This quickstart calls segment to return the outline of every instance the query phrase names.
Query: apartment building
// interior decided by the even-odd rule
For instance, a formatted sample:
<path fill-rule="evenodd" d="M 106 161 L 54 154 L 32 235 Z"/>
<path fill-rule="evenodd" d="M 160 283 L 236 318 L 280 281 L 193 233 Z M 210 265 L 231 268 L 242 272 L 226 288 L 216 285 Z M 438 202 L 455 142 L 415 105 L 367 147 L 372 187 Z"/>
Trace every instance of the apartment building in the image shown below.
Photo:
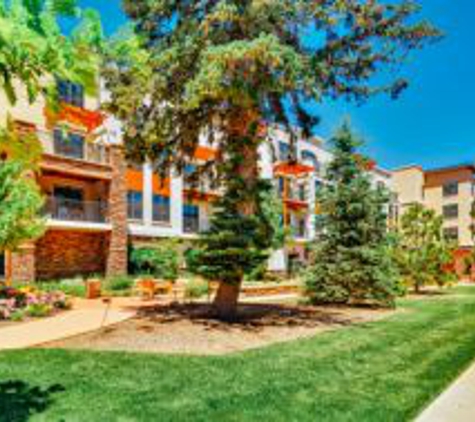
<path fill-rule="evenodd" d="M 105 143 L 98 134 L 104 122 L 104 116 L 98 111 L 99 103 L 97 98 L 87 96 L 81 86 L 65 81 L 57 81 L 57 87 L 61 106 L 50 109 L 42 98 L 30 105 L 26 93 L 18 87 L 20 94 L 18 102 L 11 106 L 0 91 L 0 124 L 5 125 L 8 118 L 12 120 L 19 131 L 35 134 L 41 142 L 44 151 L 39 170 L 35 176 L 45 196 L 45 215 L 47 219 L 47 230 L 44 236 L 36 242 L 23 245 L 19 250 L 1 257 L 1 272 L 15 280 L 26 281 L 37 279 L 54 279 L 84 274 L 102 274 L 115 275 L 125 273 L 127 268 L 127 217 L 125 163 L 119 146 Z"/>
<path fill-rule="evenodd" d="M 393 189 L 398 196 L 398 200 L 401 214 L 409 206 L 416 203 L 422 204 L 444 218 L 444 232 L 447 237 L 458 242 L 460 248 L 465 249 L 473 247 L 472 226 L 473 222 L 472 209 L 474 198 L 475 165 L 470 164 L 463 164 L 448 167 L 426 170 L 419 166 L 412 166 L 399 169 L 393 172 Z"/>
<path fill-rule="evenodd" d="M 96 98 L 86 96 L 81 86 L 65 81 L 57 81 L 57 87 L 61 103 L 58 110 L 50 110 L 42 99 L 30 105 L 24 94 L 13 108 L 0 93 L 0 124 L 5 124 L 9 116 L 20 130 L 36 134 L 41 141 L 44 151 L 39 172 L 36 176 L 46 199 L 47 232 L 39 241 L 21 246 L 21 250 L 0 257 L 0 276 L 4 273 L 15 280 L 55 279 L 80 275 L 105 274 L 109 276 L 124 274 L 127 270 L 127 249 L 129 245 L 145 245 L 167 238 L 179 238 L 191 244 L 209 226 L 215 203 L 221 193 L 204 180 L 197 185 L 186 182 L 183 176 L 172 174 L 163 180 L 151 162 L 140 166 L 126 163 L 122 154 L 121 128 L 120 123 L 97 110 L 107 94 L 103 92 Z M 292 146 L 288 133 L 275 127 L 270 134 L 270 142 L 262 144 L 260 168 L 262 177 L 272 181 L 282 202 L 283 223 L 291 233 L 288 243 L 283 249 L 274 253 L 269 262 L 269 269 L 276 271 L 287 271 L 306 258 L 308 242 L 316 237 L 318 213 L 316 194 L 324 183 L 325 170 L 332 157 L 324 147 L 322 139 L 299 140 Z M 203 139 L 195 152 L 194 162 L 184 172 L 193 173 L 196 165 L 213 159 L 217 151 Z M 391 187 L 391 174 L 374 167 L 371 172 L 374 183 Z"/>

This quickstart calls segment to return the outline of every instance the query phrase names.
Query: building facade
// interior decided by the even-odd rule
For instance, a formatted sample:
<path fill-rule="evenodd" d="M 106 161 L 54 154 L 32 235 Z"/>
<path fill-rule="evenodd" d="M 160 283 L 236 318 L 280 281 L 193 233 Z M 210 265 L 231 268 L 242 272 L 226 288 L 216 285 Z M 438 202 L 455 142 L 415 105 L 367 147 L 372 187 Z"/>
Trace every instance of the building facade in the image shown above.
<path fill-rule="evenodd" d="M 37 179 L 46 199 L 47 232 L 36 242 L 24 245 L 19 250 L 0 257 L 0 272 L 17 281 L 46 280 L 77 276 L 103 275 L 112 276 L 124 274 L 127 270 L 127 251 L 129 245 L 145 245 L 167 238 L 178 238 L 191 243 L 204 231 L 208 229 L 216 200 L 221 193 L 205 181 L 196 185 L 185 182 L 185 177 L 173 174 L 163 179 L 151 162 L 143 165 L 127 164 L 122 154 L 120 123 L 98 111 L 102 100 L 106 100 L 104 92 L 97 98 L 86 96 L 81 86 L 65 81 L 57 81 L 60 109 L 50 110 L 42 99 L 29 105 L 25 92 L 13 107 L 0 92 L 0 125 L 5 125 L 9 118 L 20 131 L 36 134 L 43 147 L 43 155 Z M 271 129 L 270 141 L 261 146 L 261 177 L 271 180 L 282 203 L 282 221 L 291 234 L 287 246 L 273 254 L 269 262 L 269 268 L 274 271 L 289 271 L 306 259 L 308 242 L 317 236 L 318 207 L 316 201 L 316 193 L 325 183 L 324 172 L 333 156 L 324 148 L 322 139 L 299 140 L 292 147 L 289 135 L 281 129 Z M 216 152 L 203 138 L 195 153 L 194 161 L 184 172 L 191 173 L 196 165 L 213 159 Z M 371 172 L 374 183 L 391 187 L 391 174 L 374 167 Z"/>

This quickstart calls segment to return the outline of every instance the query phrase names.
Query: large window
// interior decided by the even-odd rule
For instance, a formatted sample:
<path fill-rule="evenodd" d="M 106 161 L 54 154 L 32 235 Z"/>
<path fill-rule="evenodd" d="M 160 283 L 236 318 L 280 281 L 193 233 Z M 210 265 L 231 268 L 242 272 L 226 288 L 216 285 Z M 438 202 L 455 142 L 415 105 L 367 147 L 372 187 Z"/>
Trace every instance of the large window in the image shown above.
<path fill-rule="evenodd" d="M 161 222 L 166 223 L 170 222 L 170 198 L 162 195 L 153 195 L 153 222 Z"/>
<path fill-rule="evenodd" d="M 82 85 L 78 84 L 68 81 L 59 79 L 57 82 L 57 87 L 59 99 L 62 102 L 75 106 L 80 107 L 84 107 L 84 89 Z"/>
<path fill-rule="evenodd" d="M 443 196 L 446 197 L 454 196 L 458 195 L 459 187 L 459 185 L 457 181 L 450 181 L 452 182 L 445 183 L 443 186 Z"/>
<path fill-rule="evenodd" d="M 443 215 L 445 219 L 454 219 L 458 218 L 459 214 L 459 208 L 457 204 L 451 204 L 443 207 Z"/>
<path fill-rule="evenodd" d="M 65 130 L 57 129 L 54 132 L 54 153 L 61 156 L 78 159 L 85 159 L 85 140 L 84 136 L 74 133 L 63 131 Z"/>
<path fill-rule="evenodd" d="M 131 220 L 143 220 L 143 196 L 142 192 L 136 191 L 129 191 L 127 195 L 128 203 L 128 218 Z"/>
<path fill-rule="evenodd" d="M 183 217 L 184 233 L 198 233 L 200 230 L 200 225 L 199 221 L 200 219 L 200 215 L 199 206 L 190 204 L 184 204 L 183 211 Z"/>

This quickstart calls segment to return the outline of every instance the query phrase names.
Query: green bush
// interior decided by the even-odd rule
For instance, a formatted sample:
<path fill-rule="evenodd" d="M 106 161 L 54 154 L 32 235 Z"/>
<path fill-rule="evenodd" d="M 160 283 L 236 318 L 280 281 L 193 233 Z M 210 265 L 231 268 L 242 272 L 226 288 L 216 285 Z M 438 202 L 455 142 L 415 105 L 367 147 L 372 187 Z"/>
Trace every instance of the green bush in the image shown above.
<path fill-rule="evenodd" d="M 104 284 L 104 289 L 108 291 L 115 292 L 122 292 L 131 290 L 133 288 L 134 282 L 133 278 L 126 276 L 118 276 L 106 280 Z"/>
<path fill-rule="evenodd" d="M 26 309 L 26 314 L 31 317 L 36 318 L 41 318 L 46 317 L 50 315 L 52 311 L 52 307 L 48 304 L 44 303 L 37 303 L 35 304 L 30 304 Z"/>
<path fill-rule="evenodd" d="M 185 298 L 190 299 L 197 299 L 207 295 L 209 291 L 209 285 L 206 281 L 198 279 L 193 279 L 186 284 L 185 291 Z"/>
<path fill-rule="evenodd" d="M 150 275 L 160 279 L 174 281 L 178 278 L 180 263 L 180 255 L 178 251 L 178 244 L 174 241 L 162 241 L 151 247 L 142 247 L 133 250 L 130 257 L 132 270 L 134 274 L 146 275 Z"/>
<path fill-rule="evenodd" d="M 78 297 L 85 297 L 86 292 L 85 281 L 81 278 L 76 278 L 72 279 L 67 279 L 56 281 L 41 282 L 38 287 L 42 290 L 49 292 L 56 291 L 60 291 L 64 293 L 69 296 Z"/>

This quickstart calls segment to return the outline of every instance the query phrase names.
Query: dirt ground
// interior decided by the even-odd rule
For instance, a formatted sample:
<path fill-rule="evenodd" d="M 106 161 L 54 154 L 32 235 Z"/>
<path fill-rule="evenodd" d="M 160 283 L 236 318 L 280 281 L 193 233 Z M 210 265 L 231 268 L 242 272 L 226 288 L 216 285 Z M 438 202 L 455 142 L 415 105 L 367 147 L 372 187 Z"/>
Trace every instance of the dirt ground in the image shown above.
<path fill-rule="evenodd" d="M 46 348 L 60 348 L 117 351 L 203 355 L 222 355 L 261 347 L 275 343 L 289 341 L 313 336 L 319 333 L 344 327 L 353 324 L 374 321 L 393 314 L 393 311 L 386 311 L 363 308 L 313 307 L 283 305 L 274 305 L 252 304 L 241 305 L 239 320 L 231 324 L 222 323 L 212 318 L 210 306 L 201 304 L 181 305 L 159 306 L 141 311 L 136 318 L 100 331 L 52 343 L 42 346 Z"/>

